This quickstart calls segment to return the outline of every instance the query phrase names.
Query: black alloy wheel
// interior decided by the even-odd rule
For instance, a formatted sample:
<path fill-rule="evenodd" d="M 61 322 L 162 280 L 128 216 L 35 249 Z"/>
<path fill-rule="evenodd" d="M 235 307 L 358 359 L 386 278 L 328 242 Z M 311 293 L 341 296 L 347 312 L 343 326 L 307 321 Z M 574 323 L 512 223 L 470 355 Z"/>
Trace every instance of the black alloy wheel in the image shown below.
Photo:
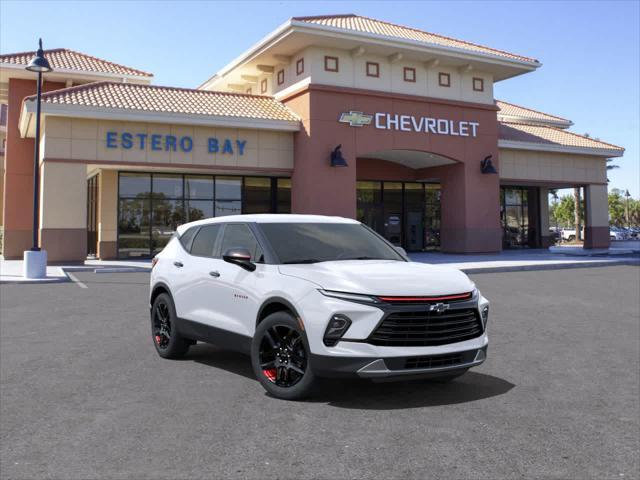
<path fill-rule="evenodd" d="M 289 400 L 297 400 L 308 396 L 316 388 L 316 378 L 311 367 L 310 349 L 302 322 L 286 311 L 280 311 L 269 315 L 259 323 L 254 334 L 251 347 L 251 362 L 256 377 L 265 390 L 271 395 L 278 398 Z"/>
<path fill-rule="evenodd" d="M 293 329 L 286 325 L 275 325 L 264 332 L 260 347 L 259 358 L 263 375 L 271 382 L 280 387 L 291 387 L 298 383 L 303 377 L 307 367 L 307 359 L 301 335 Z"/>
<path fill-rule="evenodd" d="M 169 307 L 165 301 L 159 301 L 154 311 L 153 320 L 153 338 L 159 348 L 164 350 L 168 347 L 171 337 L 171 324 Z"/>
<path fill-rule="evenodd" d="M 182 337 L 178 331 L 177 324 L 177 317 L 172 299 L 170 295 L 166 293 L 162 293 L 155 298 L 151 311 L 151 329 L 152 339 L 157 352 L 162 358 L 181 358 L 188 350 L 190 345 L 194 343 Z"/>

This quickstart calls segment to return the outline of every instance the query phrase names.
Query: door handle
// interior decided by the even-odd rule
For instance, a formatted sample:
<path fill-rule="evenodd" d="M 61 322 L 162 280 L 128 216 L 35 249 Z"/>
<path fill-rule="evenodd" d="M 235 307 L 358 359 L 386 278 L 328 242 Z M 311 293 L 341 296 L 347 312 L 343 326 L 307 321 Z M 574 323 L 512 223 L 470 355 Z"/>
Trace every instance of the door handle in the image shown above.
<path fill-rule="evenodd" d="M 173 266 L 180 268 L 184 266 L 182 262 L 176 261 L 172 263 L 175 265 Z"/>
<path fill-rule="evenodd" d="M 209 274 L 211 276 L 215 278 L 216 278 L 220 277 L 220 273 L 217 271 L 210 271 Z"/>

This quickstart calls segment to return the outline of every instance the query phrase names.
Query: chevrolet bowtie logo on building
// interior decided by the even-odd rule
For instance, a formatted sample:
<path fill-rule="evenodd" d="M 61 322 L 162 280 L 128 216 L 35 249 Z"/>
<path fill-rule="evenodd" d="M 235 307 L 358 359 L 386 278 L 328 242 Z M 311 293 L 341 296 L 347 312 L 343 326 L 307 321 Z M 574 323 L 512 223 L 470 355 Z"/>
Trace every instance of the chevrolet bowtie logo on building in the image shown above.
<path fill-rule="evenodd" d="M 353 127 L 361 127 L 365 125 L 370 125 L 373 119 L 373 115 L 366 114 L 362 112 L 358 111 L 350 111 L 348 112 L 343 112 L 340 117 L 339 122 L 343 123 L 347 123 Z"/>

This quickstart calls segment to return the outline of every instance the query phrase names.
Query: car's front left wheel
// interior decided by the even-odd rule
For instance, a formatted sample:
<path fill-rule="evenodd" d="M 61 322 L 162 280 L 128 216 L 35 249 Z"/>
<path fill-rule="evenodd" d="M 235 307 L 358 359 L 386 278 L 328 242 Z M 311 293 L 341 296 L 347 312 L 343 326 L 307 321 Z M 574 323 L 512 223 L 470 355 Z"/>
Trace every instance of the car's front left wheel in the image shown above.
<path fill-rule="evenodd" d="M 315 377 L 310 367 L 309 360 L 309 345 L 304 331 L 296 319 L 290 314 L 286 312 L 277 312 L 268 316 L 258 325 L 252 342 L 251 359 L 254 372 L 258 380 L 268 393 L 278 398 L 290 400 L 300 399 L 309 395 L 313 389 L 315 382 Z"/>
<path fill-rule="evenodd" d="M 156 350 L 161 357 L 174 359 L 180 358 L 185 355 L 189 348 L 190 342 L 182 337 L 177 330 L 177 317 L 174 304 L 170 295 L 166 293 L 162 293 L 155 298 L 151 311 L 151 329 L 152 337 Z"/>

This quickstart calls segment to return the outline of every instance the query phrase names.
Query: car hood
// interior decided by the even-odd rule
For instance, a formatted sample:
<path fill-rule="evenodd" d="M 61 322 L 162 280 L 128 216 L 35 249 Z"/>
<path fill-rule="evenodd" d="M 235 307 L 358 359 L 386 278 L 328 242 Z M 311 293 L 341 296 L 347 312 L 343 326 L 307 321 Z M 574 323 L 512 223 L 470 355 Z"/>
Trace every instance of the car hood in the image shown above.
<path fill-rule="evenodd" d="M 362 294 L 394 296 L 421 296 L 442 295 L 468 292 L 473 290 L 474 284 L 465 274 L 458 270 L 451 268 L 431 265 L 422 263 L 380 260 L 359 260 L 355 261 L 334 261 L 300 265 L 280 265 L 279 270 L 281 274 L 306 280 L 316 284 L 323 289 Z"/>

